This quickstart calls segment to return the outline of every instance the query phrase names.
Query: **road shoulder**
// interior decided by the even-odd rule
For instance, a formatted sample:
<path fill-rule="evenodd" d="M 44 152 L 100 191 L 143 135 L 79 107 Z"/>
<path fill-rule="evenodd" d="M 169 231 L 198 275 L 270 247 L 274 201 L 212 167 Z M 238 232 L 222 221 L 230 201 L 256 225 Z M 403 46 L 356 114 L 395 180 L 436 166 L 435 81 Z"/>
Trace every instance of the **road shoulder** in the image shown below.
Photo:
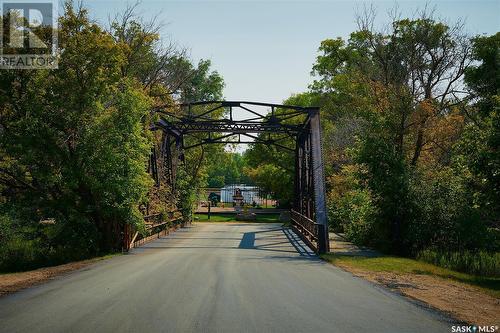
<path fill-rule="evenodd" d="M 73 262 L 61 265 L 41 268 L 35 270 L 22 272 L 0 274 L 0 296 L 16 292 L 33 286 L 42 284 L 55 278 L 83 268 L 115 256 L 114 254 L 81 261 Z"/>
<path fill-rule="evenodd" d="M 500 293 L 498 286 L 500 279 L 490 278 L 483 278 L 477 282 L 476 277 L 448 270 L 429 264 L 410 259 L 384 256 L 380 253 L 367 248 L 360 248 L 346 240 L 343 235 L 330 233 L 330 246 L 334 254 L 323 255 L 323 259 L 340 268 L 356 276 L 364 279 L 437 310 L 458 321 L 478 325 L 500 325 Z M 480 285 L 484 283 L 484 289 Z"/>

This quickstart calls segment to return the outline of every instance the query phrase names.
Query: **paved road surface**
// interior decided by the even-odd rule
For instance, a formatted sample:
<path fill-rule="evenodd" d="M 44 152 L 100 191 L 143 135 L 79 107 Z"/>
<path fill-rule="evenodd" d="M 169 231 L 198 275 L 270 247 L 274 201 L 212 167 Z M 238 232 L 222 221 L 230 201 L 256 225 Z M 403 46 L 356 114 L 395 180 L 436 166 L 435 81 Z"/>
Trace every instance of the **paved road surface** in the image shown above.
<path fill-rule="evenodd" d="M 131 254 L 112 258 L 43 285 L 0 298 L 0 332 L 236 332 L 396 332 L 450 332 L 450 325 L 436 315 L 413 304 L 401 297 L 385 291 L 321 261 L 303 249 L 301 244 L 294 241 L 292 246 L 289 240 L 297 237 L 276 224 L 198 224 L 134 250 Z"/>

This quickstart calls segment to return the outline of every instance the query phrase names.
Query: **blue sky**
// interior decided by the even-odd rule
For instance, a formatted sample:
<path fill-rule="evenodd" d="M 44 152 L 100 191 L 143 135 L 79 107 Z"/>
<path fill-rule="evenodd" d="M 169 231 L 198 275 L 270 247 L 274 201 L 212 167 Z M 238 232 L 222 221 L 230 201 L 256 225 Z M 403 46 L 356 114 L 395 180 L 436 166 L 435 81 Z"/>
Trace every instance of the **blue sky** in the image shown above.
<path fill-rule="evenodd" d="M 298 1 L 214 1 L 210 0 L 184 1 L 153 1 L 143 0 L 137 11 L 147 18 L 156 15 L 160 21 L 166 24 L 162 31 L 162 37 L 171 39 L 180 45 L 189 49 L 191 58 L 196 61 L 202 58 L 211 60 L 214 68 L 223 76 L 226 83 L 225 96 L 228 100 L 252 100 L 266 102 L 281 102 L 293 93 L 305 91 L 311 81 L 310 71 L 317 55 L 317 49 L 321 41 L 327 38 L 346 37 L 356 29 L 355 12 L 365 5 L 373 4 L 378 11 L 377 24 L 389 23 L 387 12 L 397 3 L 393 1 Z M 437 16 L 453 22 L 460 18 L 466 19 L 466 30 L 471 34 L 490 34 L 500 31 L 500 1 L 453 1 L 428 1 L 429 7 L 435 7 Z M 125 1 L 87 0 L 83 3 L 90 8 L 91 16 L 102 23 L 107 22 L 107 17 L 122 11 L 127 6 Z M 415 10 L 424 6 L 426 1 L 398 1 L 398 6 L 403 15 L 410 17 Z"/>

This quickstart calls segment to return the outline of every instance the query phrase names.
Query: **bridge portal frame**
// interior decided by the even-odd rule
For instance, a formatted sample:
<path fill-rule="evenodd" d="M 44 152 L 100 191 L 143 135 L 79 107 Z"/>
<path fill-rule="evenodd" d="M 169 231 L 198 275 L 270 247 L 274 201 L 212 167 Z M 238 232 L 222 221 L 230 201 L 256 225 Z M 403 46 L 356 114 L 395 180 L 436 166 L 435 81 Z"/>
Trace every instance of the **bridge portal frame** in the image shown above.
<path fill-rule="evenodd" d="M 319 253 L 329 252 L 328 222 L 326 208 L 324 169 L 322 158 L 320 111 L 319 107 L 306 107 L 245 101 L 205 101 L 181 104 L 174 107 L 170 106 L 158 107 L 153 111 L 161 116 L 151 129 L 162 131 L 162 140 L 159 150 L 153 148 L 149 165 L 149 171 L 158 185 L 162 176 L 174 189 L 177 168 L 178 164 L 184 162 L 184 151 L 205 144 L 253 144 L 257 143 L 275 146 L 295 154 L 294 200 L 292 212 L 292 225 L 302 238 Z M 199 141 L 186 147 L 184 138 L 195 134 Z M 295 148 L 288 147 L 281 142 L 290 138 L 295 141 Z M 239 108 L 249 115 L 240 119 L 234 112 Z M 157 162 L 161 160 L 165 174 L 159 175 Z M 265 108 L 269 111 L 264 113 L 254 107 Z M 269 133 L 267 138 L 263 137 L 263 133 Z M 200 138 L 200 133 L 206 137 Z M 219 132 L 220 136 L 213 136 Z M 270 134 L 276 134 L 273 138 Z"/>

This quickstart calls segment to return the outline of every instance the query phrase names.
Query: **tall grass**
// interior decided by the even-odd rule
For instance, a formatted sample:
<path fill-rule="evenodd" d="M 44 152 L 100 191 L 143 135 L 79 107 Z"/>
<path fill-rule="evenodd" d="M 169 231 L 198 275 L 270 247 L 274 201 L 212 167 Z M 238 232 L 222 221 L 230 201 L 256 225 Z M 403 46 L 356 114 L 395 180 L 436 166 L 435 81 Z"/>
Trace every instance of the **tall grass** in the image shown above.
<path fill-rule="evenodd" d="M 494 253 L 482 251 L 476 252 L 467 251 L 459 252 L 449 252 L 433 250 L 424 250 L 418 254 L 417 259 L 426 262 L 442 267 L 457 271 L 479 276 L 500 277 L 500 252 L 494 252 Z"/>

